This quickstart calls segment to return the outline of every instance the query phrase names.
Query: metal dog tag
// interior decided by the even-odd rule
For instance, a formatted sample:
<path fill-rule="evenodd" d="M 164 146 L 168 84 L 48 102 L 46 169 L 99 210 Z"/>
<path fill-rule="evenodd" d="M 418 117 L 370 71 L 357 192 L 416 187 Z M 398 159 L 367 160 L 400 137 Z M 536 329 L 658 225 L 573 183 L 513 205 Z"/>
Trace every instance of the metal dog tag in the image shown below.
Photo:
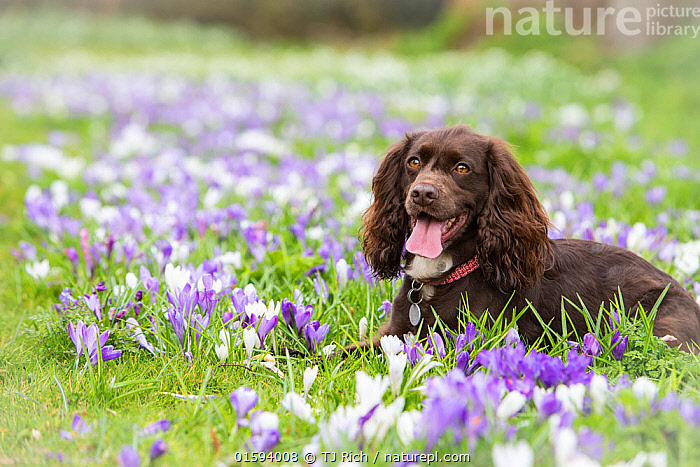
<path fill-rule="evenodd" d="M 421 315 L 421 311 L 419 305 L 415 303 L 413 303 L 410 308 L 409 313 L 409 319 L 412 326 L 417 326 L 420 321 Z"/>

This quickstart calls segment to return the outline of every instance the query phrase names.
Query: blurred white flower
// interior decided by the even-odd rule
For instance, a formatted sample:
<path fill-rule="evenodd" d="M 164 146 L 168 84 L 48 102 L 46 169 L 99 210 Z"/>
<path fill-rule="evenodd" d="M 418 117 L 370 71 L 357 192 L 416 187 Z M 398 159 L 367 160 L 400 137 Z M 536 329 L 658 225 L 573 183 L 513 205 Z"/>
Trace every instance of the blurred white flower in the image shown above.
<path fill-rule="evenodd" d="M 634 458 L 627 462 L 622 461 L 611 465 L 608 467 L 667 467 L 668 463 L 667 454 L 665 451 L 654 452 L 648 453 L 644 451 L 640 451 Z"/>
<path fill-rule="evenodd" d="M 287 410 L 297 417 L 311 424 L 315 424 L 316 420 L 312 414 L 312 407 L 306 402 L 302 396 L 293 392 L 285 394 L 280 404 Z"/>
<path fill-rule="evenodd" d="M 248 361 L 251 361 L 254 349 L 255 347 L 260 348 L 261 344 L 255 328 L 251 327 L 248 327 L 242 331 L 244 343 L 248 357 Z"/>
<path fill-rule="evenodd" d="M 649 402 L 653 401 L 656 397 L 658 393 L 658 388 L 656 384 L 648 378 L 644 376 L 640 376 L 642 377 L 637 378 L 633 384 L 632 387 L 633 392 L 638 399 L 643 399 Z"/>
<path fill-rule="evenodd" d="M 190 272 L 181 266 L 174 267 L 172 263 L 168 263 L 165 268 L 164 275 L 167 288 L 172 292 L 183 289 L 186 284 L 190 282 Z"/>
<path fill-rule="evenodd" d="M 348 264 L 344 258 L 342 258 L 337 261 L 335 266 L 336 268 L 337 276 L 340 287 L 345 287 L 348 281 L 350 268 Z"/>
<path fill-rule="evenodd" d="M 389 387 L 390 381 L 388 377 L 384 375 L 377 375 L 373 378 L 363 371 L 358 371 L 356 374 L 356 401 L 359 408 L 367 409 L 367 410 L 382 402 L 382 398 L 384 394 Z"/>
<path fill-rule="evenodd" d="M 561 384 L 556 388 L 555 393 L 556 398 L 562 403 L 563 409 L 571 412 L 575 415 L 582 410 L 584 395 L 585 397 L 586 387 L 581 383 L 577 383 L 568 386 L 564 384 Z"/>
<path fill-rule="evenodd" d="M 674 266 L 687 276 L 691 276 L 700 269 L 700 241 L 693 241 L 678 245 L 676 252 L 676 256 L 673 262 Z"/>
<path fill-rule="evenodd" d="M 231 252 L 229 251 L 220 256 L 218 259 L 220 261 L 225 265 L 223 266 L 229 266 L 233 268 L 238 269 L 242 267 L 242 257 L 241 253 L 237 251 L 235 252 Z"/>
<path fill-rule="evenodd" d="M 128 273 L 127 273 L 125 278 L 126 284 L 129 288 L 133 289 L 137 287 L 138 283 L 139 282 L 137 277 L 134 273 L 130 272 Z"/>
<path fill-rule="evenodd" d="M 51 199 L 53 206 L 59 211 L 65 206 L 69 203 L 69 188 L 67 183 L 63 180 L 56 180 L 51 183 L 50 187 Z"/>
<path fill-rule="evenodd" d="M 592 400 L 594 408 L 596 412 L 601 412 L 606 403 L 610 393 L 608 382 L 605 376 L 598 374 L 594 374 L 589 383 L 588 393 Z"/>
<path fill-rule="evenodd" d="M 365 339 L 367 335 L 368 325 L 368 321 L 366 317 L 362 317 L 360 320 L 358 325 L 359 329 L 359 337 L 360 341 Z"/>
<path fill-rule="evenodd" d="M 396 427 L 398 438 L 403 445 L 407 445 L 415 439 L 417 434 L 416 432 L 418 427 L 419 427 L 422 416 L 421 412 L 417 410 L 412 410 L 403 412 L 399 415 L 396 421 Z"/>
<path fill-rule="evenodd" d="M 228 357 L 229 353 L 230 345 L 230 334 L 226 329 L 222 329 L 219 334 L 219 339 L 220 337 L 221 344 L 215 346 L 215 352 L 222 362 L 225 362 Z"/>
<path fill-rule="evenodd" d="M 385 437 L 387 432 L 395 422 L 403 410 L 405 403 L 403 397 L 397 397 L 396 400 L 387 406 L 380 404 L 374 411 L 369 419 L 362 426 L 362 432 L 365 438 L 369 440 L 376 439 L 381 440 Z"/>
<path fill-rule="evenodd" d="M 554 452 L 555 458 L 555 462 L 557 466 L 566 466 L 571 465 L 572 458 L 576 455 L 576 451 L 578 442 L 576 435 L 571 428 L 563 428 L 551 431 L 550 432 L 550 438 Z"/>
<path fill-rule="evenodd" d="M 534 453 L 529 444 L 525 441 L 522 440 L 514 444 L 505 444 L 495 443 L 492 449 L 492 459 L 494 467 L 531 467 L 534 462 Z"/>
<path fill-rule="evenodd" d="M 579 127 L 585 125 L 589 119 L 588 113 L 584 107 L 578 104 L 569 104 L 561 107 L 559 110 L 559 120 L 562 125 L 567 126 L 574 126 Z"/>
<path fill-rule="evenodd" d="M 307 396 L 310 389 L 317 377 L 319 369 L 317 364 L 312 367 L 307 367 L 304 371 L 303 377 L 304 395 Z"/>
<path fill-rule="evenodd" d="M 397 395 L 401 389 L 405 369 L 407 362 L 407 357 L 406 353 L 402 352 L 397 354 L 386 354 L 389 370 L 389 374 L 391 389 L 394 394 Z"/>
<path fill-rule="evenodd" d="M 50 270 L 49 260 L 45 259 L 41 261 L 37 261 L 30 263 L 26 263 L 25 268 L 26 272 L 35 280 L 42 280 L 46 278 Z"/>
<path fill-rule="evenodd" d="M 334 344 L 330 344 L 325 346 L 322 348 L 322 354 L 327 357 L 331 356 L 335 351 L 336 347 L 336 345 Z"/>
<path fill-rule="evenodd" d="M 520 391 L 511 391 L 503 398 L 496 411 L 496 417 L 503 420 L 512 417 L 520 411 L 526 403 L 527 399 Z"/>
<path fill-rule="evenodd" d="M 647 227 L 643 223 L 639 222 L 632 226 L 627 237 L 627 248 L 636 252 L 640 252 L 649 249 L 653 241 L 653 237 L 649 235 Z"/>

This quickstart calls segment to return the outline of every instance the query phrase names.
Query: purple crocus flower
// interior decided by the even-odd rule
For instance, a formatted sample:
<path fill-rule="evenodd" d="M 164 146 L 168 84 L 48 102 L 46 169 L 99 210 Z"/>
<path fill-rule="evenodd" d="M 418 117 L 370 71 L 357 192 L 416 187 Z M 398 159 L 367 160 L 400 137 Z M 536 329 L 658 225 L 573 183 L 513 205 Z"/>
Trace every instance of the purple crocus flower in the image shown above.
<path fill-rule="evenodd" d="M 164 433 L 168 431 L 171 427 L 171 423 L 168 419 L 164 419 L 151 423 L 142 429 L 142 435 L 149 436 L 160 432 Z"/>
<path fill-rule="evenodd" d="M 646 200 L 650 205 L 654 205 L 659 204 L 665 199 L 667 192 L 667 188 L 664 186 L 657 186 L 649 189 L 646 194 Z"/>
<path fill-rule="evenodd" d="M 587 333 L 583 338 L 582 350 L 585 355 L 593 357 L 600 355 L 601 351 L 601 347 L 600 343 L 596 337 L 591 333 Z"/>
<path fill-rule="evenodd" d="M 257 410 L 251 414 L 250 426 L 251 430 L 251 434 L 250 443 L 254 452 L 265 452 L 269 451 L 280 442 L 280 432 L 278 428 L 278 420 L 277 415 L 269 412 L 265 412 L 261 410 Z"/>
<path fill-rule="evenodd" d="M 68 333 L 76 348 L 77 356 L 78 359 L 82 355 L 83 349 L 82 341 L 82 337 L 85 333 L 86 326 L 81 319 L 75 327 L 72 322 L 69 322 L 68 327 Z"/>
<path fill-rule="evenodd" d="M 465 326 L 465 330 L 464 334 L 466 337 L 466 341 L 469 345 L 468 350 L 472 353 L 474 348 L 474 343 L 476 339 L 478 331 L 475 325 L 471 322 L 467 322 Z"/>
<path fill-rule="evenodd" d="M 102 306 L 100 302 L 99 298 L 96 293 L 89 295 L 84 295 L 84 299 L 87 306 L 93 313 L 98 321 L 102 321 Z"/>
<path fill-rule="evenodd" d="M 157 438 L 152 445 L 149 451 L 149 456 L 150 460 L 154 460 L 166 453 L 168 449 L 168 445 L 160 438 Z"/>
<path fill-rule="evenodd" d="M 391 315 L 392 307 L 392 303 L 390 300 L 386 299 L 382 301 L 382 305 L 378 309 L 383 311 L 382 312 L 379 316 L 379 318 L 383 318 L 385 316 L 389 316 Z"/>
<path fill-rule="evenodd" d="M 313 309 L 312 305 L 295 304 L 286 299 L 283 299 L 280 307 L 283 319 L 289 328 L 295 329 L 300 336 L 304 328 L 310 320 Z"/>
<path fill-rule="evenodd" d="M 270 318 L 261 317 L 258 321 L 256 332 L 260 340 L 261 346 L 263 346 L 266 338 L 270 331 L 274 328 L 278 321 L 278 316 L 274 316 Z"/>
<path fill-rule="evenodd" d="M 37 257 L 37 251 L 35 247 L 31 244 L 25 241 L 19 241 L 18 245 L 20 250 L 22 253 L 20 259 L 25 259 L 29 261 L 34 261 Z"/>
<path fill-rule="evenodd" d="M 138 451 L 130 446 L 124 446 L 119 453 L 118 459 L 120 467 L 139 467 L 141 464 L 141 459 Z"/>
<path fill-rule="evenodd" d="M 131 317 L 126 320 L 126 326 L 132 331 L 132 335 L 137 341 L 140 347 L 145 349 L 155 356 L 156 354 L 153 345 L 148 342 L 139 324 L 135 318 Z"/>
<path fill-rule="evenodd" d="M 92 323 L 89 327 L 85 327 L 84 322 L 80 321 L 75 327 L 70 321 L 68 332 L 76 348 L 78 360 L 83 351 L 83 346 L 87 349 L 89 361 L 94 366 L 98 363 L 100 354 L 104 362 L 120 357 L 122 350 L 114 350 L 113 346 L 104 346 L 110 334 L 108 330 L 100 334 L 96 323 Z"/>
<path fill-rule="evenodd" d="M 74 268 L 76 268 L 78 264 L 79 260 L 78 254 L 75 248 L 74 247 L 70 247 L 66 249 L 64 249 L 64 253 L 72 263 Z"/>
<path fill-rule="evenodd" d="M 84 421 L 80 416 L 76 414 L 72 421 L 72 428 L 73 432 L 78 433 L 76 434 L 84 435 L 88 433 L 92 430 L 92 426 Z"/>
<path fill-rule="evenodd" d="M 551 392 L 542 397 L 538 404 L 538 412 L 542 417 L 547 418 L 556 413 L 560 412 L 562 408 L 562 404 L 560 400 L 556 396 L 554 392 Z"/>
<path fill-rule="evenodd" d="M 246 418 L 247 414 L 254 408 L 258 400 L 258 394 L 252 389 L 244 386 L 236 389 L 230 394 L 230 401 L 233 408 L 236 413 L 237 421 L 238 425 L 243 426 L 248 426 L 250 422 Z"/>
<path fill-rule="evenodd" d="M 182 347 L 184 344 L 184 317 L 182 311 L 177 308 L 172 307 L 167 310 L 167 316 L 172 326 Z"/>
<path fill-rule="evenodd" d="M 428 353 L 433 354 L 433 356 L 436 351 L 442 360 L 445 357 L 446 353 L 443 339 L 438 333 L 428 334 L 428 340 L 429 344 Z"/>
<path fill-rule="evenodd" d="M 507 332 L 504 338 L 504 344 L 507 346 L 512 346 L 516 345 L 521 342 L 518 332 L 513 328 L 511 326 Z"/>
<path fill-rule="evenodd" d="M 307 347 L 310 352 L 316 352 L 317 347 L 320 342 L 325 338 L 331 327 L 327 324 L 321 325 L 319 321 L 313 320 L 304 327 L 304 336 L 306 341 Z"/>
<path fill-rule="evenodd" d="M 457 354 L 455 361 L 455 368 L 460 370 L 465 371 L 469 363 L 469 352 L 465 350 Z"/>
<path fill-rule="evenodd" d="M 628 336 L 621 337 L 619 330 L 612 335 L 611 341 L 611 345 L 612 349 L 611 353 L 616 360 L 620 361 L 625 353 L 628 341 Z"/>
<path fill-rule="evenodd" d="M 407 355 L 408 362 L 412 365 L 415 365 L 423 356 L 426 352 L 422 344 L 417 342 L 411 342 L 404 343 L 404 350 Z"/>

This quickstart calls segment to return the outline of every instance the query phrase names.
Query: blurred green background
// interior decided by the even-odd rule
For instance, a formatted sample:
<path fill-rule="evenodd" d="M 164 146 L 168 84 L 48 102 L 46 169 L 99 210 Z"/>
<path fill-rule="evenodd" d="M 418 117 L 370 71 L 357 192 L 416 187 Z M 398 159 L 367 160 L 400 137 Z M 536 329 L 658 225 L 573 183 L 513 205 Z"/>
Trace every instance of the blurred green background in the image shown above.
<path fill-rule="evenodd" d="M 539 35 L 504 35 L 502 20 L 496 16 L 494 35 L 486 35 L 486 9 L 507 6 L 513 13 L 513 24 L 519 18 L 518 9 L 528 7 L 542 11 L 546 2 L 538 0 L 489 1 L 484 0 L 208 0 L 193 2 L 182 0 L 0 0 L 0 66 L 6 68 L 58 63 L 67 69 L 92 63 L 167 54 L 193 54 L 203 61 L 235 54 L 252 54 L 269 49 L 270 55 L 328 47 L 346 52 L 387 53 L 409 60 L 447 51 L 469 52 L 497 47 L 517 56 L 541 50 L 592 75 L 604 70 L 616 70 L 621 82 L 620 94 L 638 105 L 642 112 L 642 132 L 650 139 L 665 140 L 684 137 L 693 149 L 700 147 L 700 93 L 697 82 L 700 71 L 700 39 L 688 36 L 664 37 L 642 34 L 631 37 L 622 35 L 609 19 L 603 35 L 548 35 L 545 29 L 545 14 L 541 13 Z M 580 28 L 587 10 L 592 11 L 595 32 L 595 9 L 609 7 L 621 9 L 632 5 L 641 12 L 656 5 L 695 6 L 692 0 L 661 1 L 639 0 L 566 0 L 555 2 L 554 6 L 571 9 L 574 24 Z M 671 23 L 698 25 L 700 18 L 666 19 Z M 566 18 L 559 12 L 553 19 L 560 28 Z"/>

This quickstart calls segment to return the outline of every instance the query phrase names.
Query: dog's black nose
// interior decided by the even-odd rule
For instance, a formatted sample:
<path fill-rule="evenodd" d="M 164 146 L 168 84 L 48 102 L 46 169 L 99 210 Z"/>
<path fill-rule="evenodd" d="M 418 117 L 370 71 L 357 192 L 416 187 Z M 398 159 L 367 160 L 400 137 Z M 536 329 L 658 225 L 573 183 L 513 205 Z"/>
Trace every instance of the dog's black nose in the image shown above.
<path fill-rule="evenodd" d="M 419 205 L 424 206 L 430 205 L 434 200 L 438 198 L 439 193 L 436 187 L 428 184 L 418 184 L 413 188 L 411 192 L 411 196 L 414 202 Z"/>

